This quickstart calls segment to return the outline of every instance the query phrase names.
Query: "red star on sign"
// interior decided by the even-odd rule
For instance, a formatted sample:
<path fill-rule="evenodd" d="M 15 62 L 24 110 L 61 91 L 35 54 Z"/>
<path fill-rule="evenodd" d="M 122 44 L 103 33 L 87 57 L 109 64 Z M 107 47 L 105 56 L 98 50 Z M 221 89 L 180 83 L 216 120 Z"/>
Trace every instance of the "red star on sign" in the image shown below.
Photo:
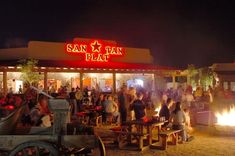
<path fill-rule="evenodd" d="M 101 44 L 99 44 L 97 40 L 95 41 L 92 43 L 91 42 L 92 52 L 100 52 Z"/>

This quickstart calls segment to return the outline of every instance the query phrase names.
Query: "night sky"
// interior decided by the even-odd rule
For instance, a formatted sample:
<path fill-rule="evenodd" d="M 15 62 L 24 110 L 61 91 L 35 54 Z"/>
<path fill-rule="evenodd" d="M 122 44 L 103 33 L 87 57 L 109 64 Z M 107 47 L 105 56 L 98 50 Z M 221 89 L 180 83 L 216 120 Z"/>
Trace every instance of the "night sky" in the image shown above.
<path fill-rule="evenodd" d="M 163 0 L 158 1 L 138 0 L 66 0 L 62 2 L 49 0 L 31 0 L 27 2 L 22 0 L 2 0 L 0 3 L 0 47 L 4 48 L 25 46 L 29 40 L 56 41 L 70 41 L 75 37 L 95 38 L 100 39 L 115 40 L 122 46 L 145 48 L 150 48 L 155 60 L 155 64 L 179 67 L 185 67 L 189 64 L 194 64 L 199 67 L 210 65 L 217 62 L 232 62 L 235 58 L 235 6 L 233 0 L 229 1 L 223 0 L 177 0 L 173 1 Z"/>

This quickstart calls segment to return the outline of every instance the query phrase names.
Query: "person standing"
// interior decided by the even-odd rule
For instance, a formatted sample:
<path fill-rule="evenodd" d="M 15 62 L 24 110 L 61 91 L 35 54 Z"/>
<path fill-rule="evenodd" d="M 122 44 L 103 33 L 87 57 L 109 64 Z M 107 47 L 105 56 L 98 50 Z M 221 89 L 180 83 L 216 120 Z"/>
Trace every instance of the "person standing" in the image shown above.
<path fill-rule="evenodd" d="M 76 110 L 80 112 L 82 109 L 82 101 L 83 95 L 82 97 L 82 92 L 78 86 L 76 89 L 75 95 L 77 104 L 77 109 L 79 110 Z"/>
<path fill-rule="evenodd" d="M 18 93 L 21 94 L 23 93 L 23 90 L 21 85 L 19 85 L 19 89 Z"/>
<path fill-rule="evenodd" d="M 75 94 L 76 94 L 75 92 L 75 88 L 72 88 L 71 92 L 69 94 L 70 103 L 72 108 L 72 114 L 75 115 L 76 115 L 77 111 L 77 105 L 76 98 Z"/>
<path fill-rule="evenodd" d="M 99 97 L 95 103 L 95 106 L 100 108 L 101 109 L 97 110 L 100 116 L 101 114 L 102 116 L 102 121 L 106 122 L 105 109 L 105 104 L 104 106 L 105 100 L 105 95 L 101 93 L 99 96 Z"/>
<path fill-rule="evenodd" d="M 141 93 L 137 93 L 137 98 L 131 105 L 130 109 L 133 110 L 134 110 L 135 115 L 135 119 L 137 120 L 141 120 L 142 119 L 146 116 L 145 105 L 142 99 L 143 99 L 143 94 Z"/>
<path fill-rule="evenodd" d="M 186 102 L 186 107 L 189 108 L 190 108 L 193 101 L 194 101 L 194 97 L 193 97 L 192 93 L 188 92 L 186 92 L 186 98 L 185 96 Z"/>
<path fill-rule="evenodd" d="M 129 108 L 137 98 L 136 95 L 136 89 L 134 87 L 130 87 L 129 91 L 128 92 L 128 100 Z M 136 119 L 135 118 L 134 111 L 132 110 L 128 110 L 127 115 L 127 119 L 132 120 Z"/>
<path fill-rule="evenodd" d="M 121 123 L 122 125 L 125 121 L 126 123 L 127 117 L 128 104 L 127 91 L 127 87 L 128 86 L 124 85 L 121 90 L 118 96 L 119 110 L 119 111 L 121 115 Z"/>

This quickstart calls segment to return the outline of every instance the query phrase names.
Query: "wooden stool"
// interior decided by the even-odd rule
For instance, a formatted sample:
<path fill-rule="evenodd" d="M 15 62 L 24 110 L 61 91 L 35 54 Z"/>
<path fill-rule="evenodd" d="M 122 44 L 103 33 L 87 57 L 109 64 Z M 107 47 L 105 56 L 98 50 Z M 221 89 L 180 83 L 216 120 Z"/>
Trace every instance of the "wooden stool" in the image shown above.
<path fill-rule="evenodd" d="M 112 124 L 113 120 L 113 114 L 111 113 L 106 113 L 106 123 Z"/>
<path fill-rule="evenodd" d="M 97 117 L 96 120 L 96 126 L 99 127 L 102 125 L 102 115 L 101 115 Z"/>

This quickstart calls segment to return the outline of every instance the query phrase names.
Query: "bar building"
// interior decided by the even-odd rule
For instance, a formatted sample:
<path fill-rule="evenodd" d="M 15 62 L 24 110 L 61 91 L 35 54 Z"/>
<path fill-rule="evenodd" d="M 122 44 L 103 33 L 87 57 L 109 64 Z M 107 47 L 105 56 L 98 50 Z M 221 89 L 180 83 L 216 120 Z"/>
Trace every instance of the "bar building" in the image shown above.
<path fill-rule="evenodd" d="M 40 73 L 42 78 L 39 82 L 39 87 L 49 90 L 54 89 L 56 92 L 62 86 L 67 86 L 69 91 L 73 87 L 80 87 L 82 90 L 84 87 L 99 89 L 103 92 L 117 92 L 124 82 L 129 87 L 136 87 L 141 86 L 150 90 L 154 90 L 160 87 L 177 87 L 177 77 L 182 77 L 182 73 L 181 71 L 171 67 L 166 67 L 153 65 L 153 57 L 152 57 L 149 49 L 134 48 L 126 47 L 119 47 L 115 41 L 110 41 L 80 38 L 76 38 L 70 43 L 47 42 L 37 41 L 30 41 L 27 47 L 21 48 L 16 48 L 0 49 L 0 88 L 3 93 L 7 93 L 11 87 L 13 92 L 17 93 L 20 86 L 23 86 L 23 82 L 20 75 L 21 75 L 17 66 L 19 64 L 18 60 L 31 58 L 37 60 L 38 60 L 38 66 L 34 71 Z M 167 82 L 166 85 L 162 83 L 162 79 Z"/>
<path fill-rule="evenodd" d="M 217 78 L 218 78 L 217 80 L 220 85 L 224 90 L 228 90 L 234 92 L 235 92 L 235 61 L 232 63 L 217 63 L 212 65 L 211 67 L 216 74 L 217 74 Z"/>

